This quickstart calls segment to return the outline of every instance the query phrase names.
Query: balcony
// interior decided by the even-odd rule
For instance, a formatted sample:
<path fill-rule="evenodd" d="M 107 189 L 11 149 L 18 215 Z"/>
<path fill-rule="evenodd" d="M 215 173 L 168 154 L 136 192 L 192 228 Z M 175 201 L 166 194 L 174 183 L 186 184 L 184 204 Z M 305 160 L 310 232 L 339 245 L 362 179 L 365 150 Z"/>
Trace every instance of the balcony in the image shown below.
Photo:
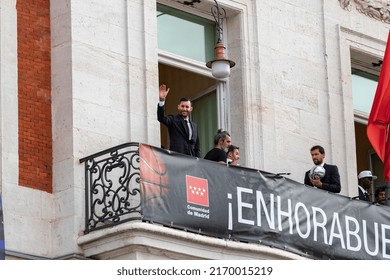
<path fill-rule="evenodd" d="M 85 211 L 86 215 L 85 224 L 85 233 L 109 227 L 133 220 L 141 220 L 140 189 L 140 170 L 139 145 L 136 143 L 128 143 L 95 154 L 79 160 L 85 164 Z"/>
<path fill-rule="evenodd" d="M 79 238 L 78 242 L 87 257 L 101 259 L 308 259 L 390 259 L 390 207 L 371 204 L 313 188 L 275 174 L 243 167 L 231 166 L 187 156 L 139 143 L 127 143 L 81 159 L 85 167 L 85 224 L 84 235 Z"/>

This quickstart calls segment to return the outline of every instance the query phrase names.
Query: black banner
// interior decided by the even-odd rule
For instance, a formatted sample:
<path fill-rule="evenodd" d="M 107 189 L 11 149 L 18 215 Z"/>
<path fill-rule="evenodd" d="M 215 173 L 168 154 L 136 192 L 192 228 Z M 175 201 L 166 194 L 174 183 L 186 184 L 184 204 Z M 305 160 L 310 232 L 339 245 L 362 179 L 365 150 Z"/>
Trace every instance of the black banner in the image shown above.
<path fill-rule="evenodd" d="M 142 211 L 144 219 L 182 229 L 234 240 L 267 245 L 318 259 L 390 259 L 390 207 L 381 205 L 376 205 L 320 190 L 272 173 L 236 166 L 231 166 L 192 157 L 141 144 L 140 147 L 141 169 L 140 173 L 141 181 Z"/>
<path fill-rule="evenodd" d="M 0 260 L 5 260 L 5 249 L 4 232 L 4 227 L 3 214 L 2 201 L 2 197 L 0 193 Z"/>

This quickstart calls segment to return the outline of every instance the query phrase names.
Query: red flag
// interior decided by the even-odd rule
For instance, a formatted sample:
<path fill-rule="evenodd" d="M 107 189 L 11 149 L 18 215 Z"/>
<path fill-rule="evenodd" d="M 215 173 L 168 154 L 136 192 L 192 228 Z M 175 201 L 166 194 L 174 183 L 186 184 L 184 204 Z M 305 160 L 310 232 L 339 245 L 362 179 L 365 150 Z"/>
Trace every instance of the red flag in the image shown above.
<path fill-rule="evenodd" d="M 385 181 L 390 181 L 390 142 L 389 137 L 390 115 L 390 39 L 390 30 L 389 32 L 388 39 L 384 57 L 375 96 L 369 117 L 367 130 L 367 134 L 372 146 L 384 164 L 384 173 Z"/>

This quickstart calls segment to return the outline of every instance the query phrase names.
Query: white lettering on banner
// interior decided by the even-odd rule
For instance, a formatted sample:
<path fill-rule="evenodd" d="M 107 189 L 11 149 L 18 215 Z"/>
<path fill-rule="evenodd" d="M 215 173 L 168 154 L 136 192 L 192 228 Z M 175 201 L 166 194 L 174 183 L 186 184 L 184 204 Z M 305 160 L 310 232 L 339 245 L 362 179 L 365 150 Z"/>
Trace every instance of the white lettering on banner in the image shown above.
<path fill-rule="evenodd" d="M 210 219 L 210 210 L 203 207 L 197 207 L 189 205 L 187 205 L 187 215 L 192 216 L 194 216 L 205 219 Z"/>
<path fill-rule="evenodd" d="M 386 248 L 388 243 L 389 245 L 390 243 L 390 239 L 388 238 L 386 238 L 386 230 L 390 230 L 390 225 L 382 225 L 382 248 Z M 390 259 L 390 254 L 387 254 L 386 250 L 384 250 L 383 254 L 385 258 Z"/>
<path fill-rule="evenodd" d="M 363 230 L 363 238 L 364 242 L 365 250 L 369 255 L 374 256 L 378 254 L 379 250 L 379 239 L 378 228 L 378 224 L 376 223 L 374 223 L 374 228 L 375 232 L 374 237 L 375 235 L 375 249 L 374 251 L 370 251 L 368 245 L 367 224 L 366 226 L 366 220 L 363 220 L 363 228 L 366 230 Z"/>
<path fill-rule="evenodd" d="M 370 256 L 376 256 L 379 254 L 386 259 L 390 259 L 390 252 L 387 251 L 390 247 L 390 225 L 373 222 L 373 235 L 368 236 L 367 221 L 363 219 L 360 221 L 353 217 L 346 215 L 342 215 L 337 212 L 332 212 L 332 217 L 328 219 L 328 214 L 321 208 L 313 206 L 309 207 L 302 202 L 297 202 L 294 206 L 291 199 L 282 199 L 279 195 L 275 197 L 274 193 L 266 194 L 270 196 L 265 198 L 263 193 L 257 189 L 255 196 L 255 205 L 251 203 L 253 194 L 252 189 L 237 186 L 237 220 L 239 224 L 255 225 L 255 221 L 248 218 L 255 214 L 256 226 L 261 227 L 267 227 L 273 230 L 277 229 L 281 232 L 288 230 L 288 234 L 294 234 L 294 229 L 302 239 L 313 238 L 313 241 L 330 246 L 334 246 L 339 243 L 342 249 L 357 252 L 363 250 Z M 233 231 L 233 220 L 232 203 L 229 202 L 228 229 Z M 228 199 L 232 200 L 232 194 L 228 193 Z M 261 217 L 265 217 L 264 221 Z"/>
<path fill-rule="evenodd" d="M 209 213 L 210 211 L 210 210 L 203 207 L 196 207 L 189 205 L 187 205 L 187 209 L 195 211 L 203 212 L 204 213 Z"/>
<path fill-rule="evenodd" d="M 341 227 L 338 213 L 333 213 L 332 225 L 331 226 L 329 241 L 329 245 L 333 245 L 333 238 L 339 238 L 341 243 L 342 248 L 345 249 L 344 239 L 342 234 L 342 230 Z M 337 225 L 337 229 L 338 233 L 335 232 L 335 228 Z"/>
<path fill-rule="evenodd" d="M 232 204 L 230 201 L 228 204 L 228 230 L 232 230 L 233 228 L 233 215 Z M 230 200 L 232 200 L 232 195 L 233 194 L 229 193 L 228 192 L 227 197 Z"/>
<path fill-rule="evenodd" d="M 346 224 L 345 223 L 346 229 L 346 237 L 347 249 L 353 251 L 360 251 L 361 249 L 361 239 L 359 235 L 358 234 L 360 230 L 360 227 L 358 222 L 355 218 L 346 216 L 345 218 Z M 353 236 L 356 241 L 357 244 L 354 248 L 351 244 L 351 236 Z M 355 230 L 353 232 L 350 227 L 350 222 L 353 222 L 355 226 Z"/>
<path fill-rule="evenodd" d="M 310 224 L 310 214 L 308 210 L 304 204 L 300 202 L 299 201 L 296 205 L 295 210 L 295 220 L 297 227 L 297 231 L 300 237 L 304 239 L 308 238 L 308 237 L 310 234 L 310 229 L 311 231 Z M 306 217 L 306 221 L 307 229 L 306 233 L 303 233 L 300 228 L 299 208 L 301 208 L 305 211 L 303 211 Z"/>
<path fill-rule="evenodd" d="M 271 207 L 269 212 L 266 206 L 266 203 L 262 194 L 262 192 L 258 191 L 256 191 L 256 195 L 257 211 L 257 225 L 261 227 L 261 219 L 262 215 L 260 213 L 261 209 L 263 209 L 265 215 L 270 229 L 275 229 L 274 209 L 274 207 Z M 270 193 L 270 204 L 274 206 L 274 194 Z"/>
<path fill-rule="evenodd" d="M 293 234 L 293 224 L 292 215 L 291 200 L 289 199 L 287 200 L 287 204 L 288 212 L 282 211 L 281 208 L 282 208 L 281 197 L 279 196 L 277 196 L 277 200 L 278 204 L 277 203 L 278 215 L 278 225 L 279 231 L 282 231 L 282 220 L 283 222 L 282 216 L 288 217 L 289 227 L 289 233 L 292 234 Z"/>
<path fill-rule="evenodd" d="M 246 219 L 243 218 L 243 212 L 242 208 L 247 208 L 252 209 L 253 207 L 253 205 L 242 201 L 242 192 L 248 193 L 251 194 L 253 193 L 252 189 L 237 187 L 237 198 L 238 216 L 238 222 L 241 223 L 250 225 L 254 225 L 254 221 Z"/>
<path fill-rule="evenodd" d="M 327 237 L 327 233 L 326 224 L 327 220 L 325 211 L 323 209 L 316 207 L 312 207 L 313 215 L 313 223 L 314 237 L 314 241 L 317 241 L 318 232 L 318 228 L 322 228 L 323 232 L 324 240 L 323 239 L 324 244 L 328 244 Z M 322 218 L 322 222 L 318 222 L 317 217 L 317 213 L 321 214 Z"/>

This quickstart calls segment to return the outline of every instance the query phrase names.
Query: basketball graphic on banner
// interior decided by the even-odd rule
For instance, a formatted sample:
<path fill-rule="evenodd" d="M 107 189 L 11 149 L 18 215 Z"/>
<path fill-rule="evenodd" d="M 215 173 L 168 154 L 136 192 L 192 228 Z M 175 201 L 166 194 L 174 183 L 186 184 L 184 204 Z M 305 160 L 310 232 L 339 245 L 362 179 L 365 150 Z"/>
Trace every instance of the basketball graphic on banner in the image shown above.
<path fill-rule="evenodd" d="M 161 158 L 154 150 L 151 146 L 145 145 L 139 145 L 140 165 L 140 174 L 143 204 L 156 206 L 163 202 L 162 199 L 168 195 L 168 177 L 165 165 Z"/>
<path fill-rule="evenodd" d="M 2 197 L 0 193 L 0 260 L 5 260 L 5 249 L 4 232 L 4 225 L 3 216 L 2 201 Z"/>

